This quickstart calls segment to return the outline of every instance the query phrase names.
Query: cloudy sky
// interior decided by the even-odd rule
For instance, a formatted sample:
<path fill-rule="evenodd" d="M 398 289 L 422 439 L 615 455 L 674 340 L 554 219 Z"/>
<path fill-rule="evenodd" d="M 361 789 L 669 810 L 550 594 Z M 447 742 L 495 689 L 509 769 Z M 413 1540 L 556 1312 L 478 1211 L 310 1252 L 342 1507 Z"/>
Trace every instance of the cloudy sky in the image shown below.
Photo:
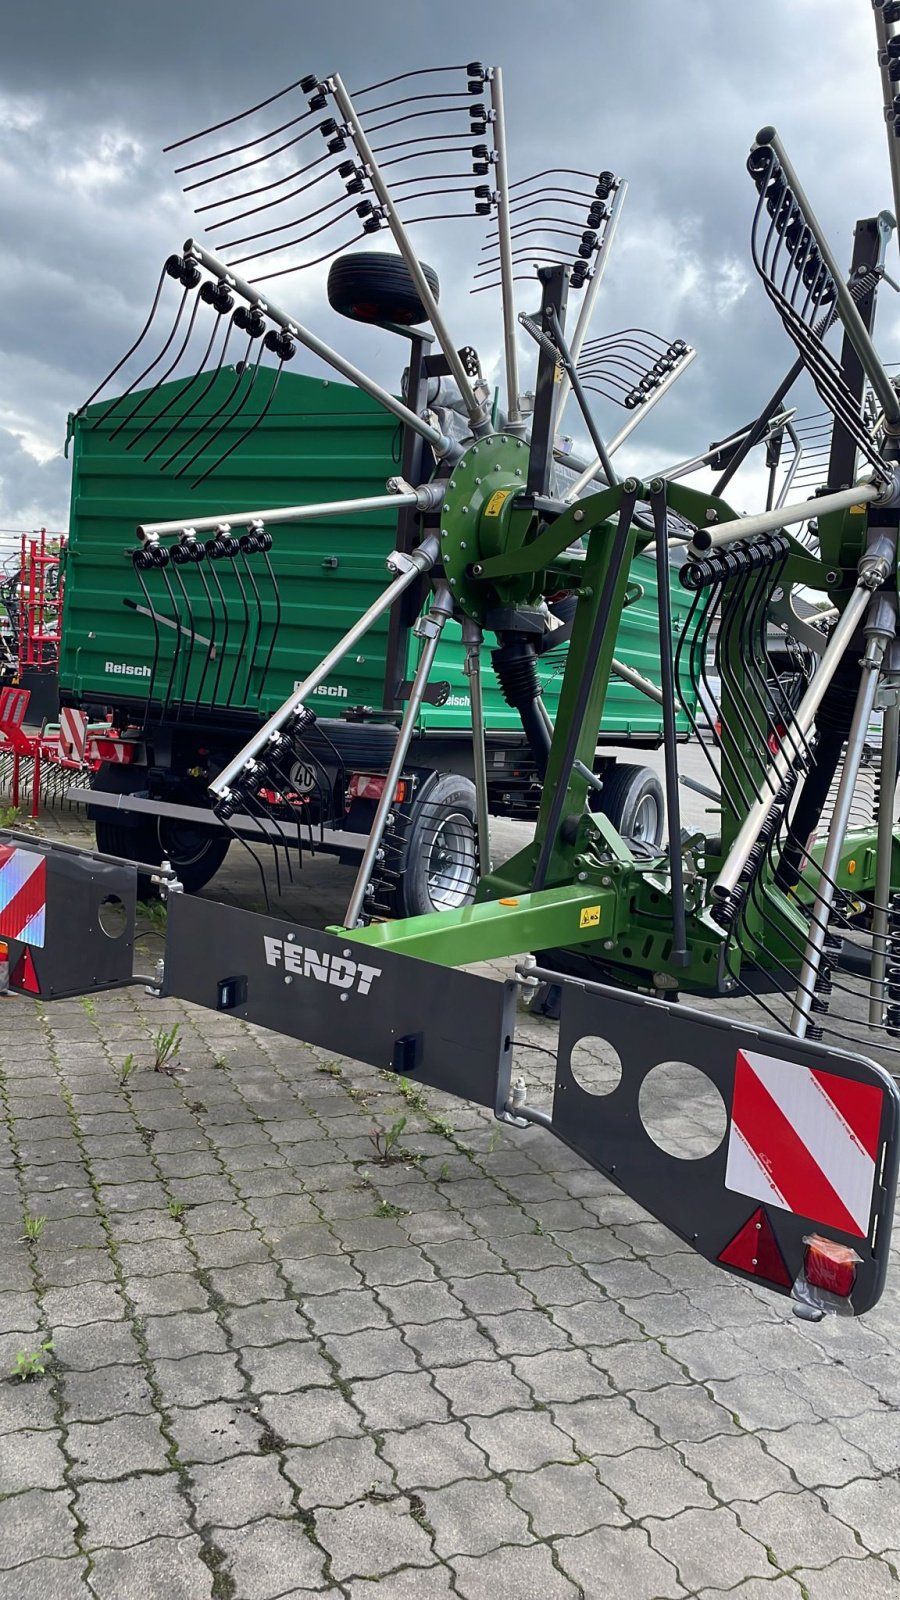
<path fill-rule="evenodd" d="M 415 0 L 259 0 L 192 7 L 172 0 L 30 0 L 5 8 L 0 84 L 0 528 L 67 525 L 69 468 L 61 456 L 68 416 L 131 343 L 145 316 L 163 260 L 198 224 L 162 146 L 264 98 L 306 71 L 340 72 L 349 85 L 369 83 L 410 68 L 479 59 L 504 66 L 511 177 L 556 165 L 613 170 L 629 180 L 629 193 L 593 332 L 638 324 L 696 344 L 701 356 L 620 459 L 640 472 L 695 453 L 749 418 L 790 363 L 793 353 L 749 261 L 749 231 L 755 193 L 744 166 L 754 132 L 775 122 L 840 257 L 849 259 L 854 220 L 891 204 L 870 0 L 539 0 L 462 0 L 438 7 Z M 457 344 L 476 343 L 485 367 L 497 377 L 500 346 L 497 297 L 467 293 L 482 233 L 476 220 L 418 228 L 416 247 L 440 271 L 444 310 Z M 278 282 L 278 301 L 358 363 L 395 388 L 403 352 L 391 337 L 341 321 L 326 305 L 316 272 Z M 880 346 L 888 359 L 900 327 L 900 302 L 886 289 L 879 318 Z"/>

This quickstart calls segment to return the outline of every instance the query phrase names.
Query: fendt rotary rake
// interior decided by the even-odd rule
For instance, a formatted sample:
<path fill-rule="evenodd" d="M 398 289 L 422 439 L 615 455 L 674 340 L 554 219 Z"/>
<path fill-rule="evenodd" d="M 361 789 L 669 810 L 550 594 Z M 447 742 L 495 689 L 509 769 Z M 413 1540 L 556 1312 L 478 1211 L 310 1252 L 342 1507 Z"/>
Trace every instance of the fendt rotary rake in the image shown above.
<path fill-rule="evenodd" d="M 191 239 L 165 265 L 152 312 L 176 298 L 161 350 L 108 409 L 109 429 L 139 415 L 148 377 L 169 378 L 196 333 L 203 358 L 174 398 L 171 426 L 196 413 L 196 435 L 160 464 L 198 484 L 218 465 L 216 433 L 239 412 L 250 432 L 299 344 L 393 413 L 402 427 L 402 466 L 382 496 L 143 524 L 132 559 L 144 613 L 155 621 L 149 702 L 199 703 L 210 676 L 232 675 L 245 702 L 258 692 L 280 619 L 259 596 L 280 526 L 389 505 L 399 516 L 384 594 L 209 783 L 212 810 L 240 836 L 252 820 L 284 867 L 300 855 L 312 773 L 323 806 L 335 786 L 335 770 L 308 699 L 380 619 L 418 615 L 419 663 L 393 730 L 393 751 L 342 924 L 325 932 L 187 895 L 163 867 L 169 921 L 159 992 L 250 1020 L 480 1103 L 505 1121 L 548 1128 L 714 1264 L 793 1297 L 802 1311 L 869 1309 L 883 1289 L 897 1177 L 898 1093 L 889 1072 L 846 1047 L 856 1017 L 892 1059 L 900 1036 L 900 838 L 894 826 L 900 696 L 896 571 L 900 499 L 900 396 L 871 339 L 892 217 L 859 222 L 849 276 L 838 265 L 776 131 L 763 128 L 750 150 L 753 261 L 798 356 L 757 419 L 695 458 L 642 480 L 616 472 L 617 449 L 694 356 L 689 347 L 638 330 L 587 338 L 626 188 L 614 174 L 552 169 L 515 182 L 508 173 L 501 70 L 476 64 L 401 76 L 350 94 L 339 76 L 308 76 L 265 103 L 287 107 L 277 128 L 258 131 L 258 106 L 189 139 L 188 186 L 215 218 L 216 252 Z M 8 834 L 3 867 L 13 986 L 51 999 L 133 981 L 134 865 Z M 383 914 L 397 864 L 412 737 L 443 629 L 459 624 L 470 692 L 478 875 L 473 904 L 398 921 Z M 633 593 L 632 560 L 642 551 L 655 558 L 660 649 L 668 843 L 622 836 L 599 807 L 594 755 L 620 616 Z M 457 347 L 409 233 L 421 221 L 473 214 L 489 228 L 475 287 L 500 292 L 505 400 L 493 409 L 475 350 Z M 402 400 L 388 393 L 273 301 L 270 284 L 328 259 L 334 308 L 397 331 L 428 322 L 437 350 L 408 371 Z M 500 867 L 491 864 L 481 678 L 484 635 L 500 685 L 519 713 L 544 790 L 533 840 Z M 656 1069 L 676 1062 L 697 1067 L 722 1095 L 726 1127 L 718 1146 L 695 1161 L 669 1155 L 647 1127 L 645 1087 Z M 552 984 L 560 1028 L 552 1100 L 542 1109 L 513 1084 L 517 1000 Z M 707 756 L 720 826 L 713 837 L 681 828 L 676 717 L 685 713 Z M 900 202 L 900 0 L 875 0 L 895 197 Z M 740 516 L 722 496 L 754 447 L 764 448 L 771 478 L 766 510 Z M 563 625 L 570 643 L 555 726 L 543 708 L 534 665 L 549 631 Z M 607 1041 L 622 1062 L 618 1086 L 600 1095 L 579 1083 L 572 1054 L 585 1037 Z M 230 642 L 216 634 L 223 585 L 243 586 L 246 624 Z M 591 444 L 580 461 L 558 439 L 564 404 L 572 398 Z M 786 396 L 804 373 L 815 384 L 825 415 L 801 423 Z M 625 426 L 604 439 L 587 392 L 624 406 Z M 522 396 L 520 328 L 537 358 L 532 396 Z M 688 624 L 672 639 L 671 585 L 690 594 Z M 465 969 L 500 957 L 521 958 L 504 982 Z M 342 253 L 387 230 L 399 254 Z M 861 769 L 879 716 L 882 729 L 878 782 Z M 107 938 L 105 904 L 124 902 L 126 931 Z M 721 473 L 710 493 L 682 481 L 703 465 Z M 198 402 L 226 374 L 226 396 L 210 416 Z M 816 466 L 813 498 L 790 498 Z M 799 614 L 808 596 L 822 599 L 814 624 Z M 517 296 L 541 303 L 518 316 Z"/>

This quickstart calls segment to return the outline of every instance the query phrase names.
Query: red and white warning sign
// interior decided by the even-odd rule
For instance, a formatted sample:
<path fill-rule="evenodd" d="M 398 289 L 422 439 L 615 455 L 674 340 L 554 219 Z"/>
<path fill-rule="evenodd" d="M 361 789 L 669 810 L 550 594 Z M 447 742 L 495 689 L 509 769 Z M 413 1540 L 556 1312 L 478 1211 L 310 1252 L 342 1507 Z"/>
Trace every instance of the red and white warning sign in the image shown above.
<path fill-rule="evenodd" d="M 88 716 L 76 708 L 65 707 L 60 710 L 59 719 L 59 746 L 62 759 L 79 763 L 84 761 L 88 727 Z"/>
<path fill-rule="evenodd" d="M 0 843 L 0 937 L 15 939 L 26 944 L 43 947 L 45 939 L 46 886 L 47 882 L 46 858 L 39 853 Z"/>
<path fill-rule="evenodd" d="M 821 1225 L 864 1237 L 868 1234 L 884 1092 L 877 1086 L 755 1052 L 737 1052 L 725 1182 L 727 1188 L 810 1219 Z"/>

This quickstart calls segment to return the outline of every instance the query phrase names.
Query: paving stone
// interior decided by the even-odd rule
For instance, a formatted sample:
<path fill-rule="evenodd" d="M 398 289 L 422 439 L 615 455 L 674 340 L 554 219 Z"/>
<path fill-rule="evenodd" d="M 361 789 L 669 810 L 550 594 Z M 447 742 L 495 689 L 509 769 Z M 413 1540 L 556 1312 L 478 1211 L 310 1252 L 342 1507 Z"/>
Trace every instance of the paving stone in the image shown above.
<path fill-rule="evenodd" d="M 264 1348 L 294 1340 L 304 1341 L 309 1338 L 310 1328 L 293 1300 L 266 1301 L 258 1306 L 243 1308 L 225 1308 L 223 1315 L 234 1343 L 243 1347 L 259 1346 Z"/>
<path fill-rule="evenodd" d="M 571 1582 L 553 1567 L 549 1549 L 543 1545 L 532 1545 L 526 1548 L 506 1547 L 476 1558 L 458 1557 L 452 1563 L 456 1576 L 457 1591 L 466 1600 L 484 1600 L 488 1595 L 493 1600 L 577 1600 L 578 1591 Z"/>
<path fill-rule="evenodd" d="M 267 1259 L 266 1247 L 260 1236 L 252 1230 L 242 1231 L 231 1230 L 222 1234 L 199 1234 L 192 1242 L 193 1251 L 199 1265 L 205 1268 L 234 1266 Z"/>
<path fill-rule="evenodd" d="M 750 1576 L 772 1577 L 773 1573 L 764 1546 L 739 1529 L 734 1513 L 727 1506 L 706 1509 L 686 1509 L 661 1521 L 651 1516 L 644 1521 L 652 1547 L 676 1565 L 682 1582 L 691 1590 L 712 1583 L 727 1590 Z"/>
<path fill-rule="evenodd" d="M 746 1500 L 760 1500 L 777 1490 L 789 1491 L 795 1487 L 790 1474 L 783 1465 L 764 1450 L 759 1440 L 751 1435 L 732 1432 L 701 1442 L 689 1442 L 682 1445 L 681 1452 L 687 1464 L 706 1481 L 717 1498 L 726 1502 L 739 1498 Z"/>
<path fill-rule="evenodd" d="M 471 1417 L 468 1423 L 469 1436 L 486 1454 L 491 1471 L 498 1474 L 514 1471 L 530 1471 L 552 1462 L 565 1462 L 575 1460 L 571 1439 L 553 1424 L 549 1412 L 533 1410 L 504 1411 L 493 1417 Z"/>
<path fill-rule="evenodd" d="M 153 1410 L 153 1398 L 143 1368 L 137 1366 L 115 1365 L 84 1372 L 66 1371 L 63 1375 L 63 1388 L 66 1419 L 68 1423 L 97 1421 L 124 1414 L 146 1414 Z"/>
<path fill-rule="evenodd" d="M 247 1371 L 256 1390 L 280 1393 L 291 1393 L 315 1385 L 327 1387 L 333 1385 L 333 1373 L 313 1342 L 308 1340 L 294 1340 L 267 1348 L 250 1347 L 242 1352 L 242 1363 Z"/>
<path fill-rule="evenodd" d="M 126 1550 L 101 1550 L 94 1552 L 90 1583 L 97 1600 L 148 1600 L 149 1596 L 163 1595 L 169 1600 L 210 1600 L 211 1572 L 200 1560 L 200 1540 L 186 1533 L 182 1538 L 155 1538 Z"/>
<path fill-rule="evenodd" d="M 158 1208 L 149 1211 L 121 1212 L 110 1219 L 110 1225 L 117 1241 L 124 1244 L 135 1243 L 142 1245 L 148 1241 L 157 1239 L 180 1240 L 180 1226 L 167 1210 L 163 1202 Z"/>
<path fill-rule="evenodd" d="M 118 1482 L 90 1482 L 81 1484 L 78 1491 L 77 1508 L 80 1520 L 85 1526 L 83 1540 L 85 1548 L 107 1547 L 124 1549 L 158 1537 L 178 1539 L 190 1531 L 188 1524 L 189 1508 L 180 1491 L 177 1473 L 142 1473 Z"/>
<path fill-rule="evenodd" d="M 673 1385 L 634 1394 L 634 1408 L 657 1428 L 663 1439 L 670 1443 L 701 1442 L 726 1434 L 733 1435 L 737 1433 L 737 1429 L 728 1410 L 711 1399 L 708 1393 L 698 1385 Z"/>
<path fill-rule="evenodd" d="M 212 1291 L 231 1306 L 247 1305 L 253 1306 L 269 1300 L 280 1301 L 284 1294 L 284 1286 L 272 1264 L 267 1262 L 246 1264 L 227 1268 L 209 1270 L 209 1280 Z"/>
<path fill-rule="evenodd" d="M 34 1333 L 40 1325 L 40 1316 L 37 1301 L 34 1295 L 26 1293 L 2 1293 L 0 1297 L 0 1334 L 13 1333 Z"/>
<path fill-rule="evenodd" d="M 382 1285 L 378 1292 L 378 1298 L 388 1310 L 395 1322 L 412 1325 L 421 1325 L 443 1319 L 461 1318 L 464 1313 L 458 1297 L 442 1282 L 434 1281 L 395 1285 Z"/>
<path fill-rule="evenodd" d="M 615 1396 L 608 1398 L 591 1399 L 570 1403 L 551 1403 L 550 1410 L 556 1425 L 573 1439 L 577 1452 L 587 1456 L 615 1456 L 638 1446 L 654 1448 L 659 1441 L 651 1424 L 637 1415 L 625 1397 Z"/>
<path fill-rule="evenodd" d="M 680 1365 L 653 1340 L 645 1339 L 591 1350 L 589 1354 L 591 1362 L 608 1378 L 614 1389 L 627 1393 L 648 1391 L 671 1385 L 687 1385 L 691 1381 Z"/>
<path fill-rule="evenodd" d="M 397 1470 L 399 1486 L 405 1489 L 438 1488 L 464 1478 L 484 1478 L 488 1476 L 485 1456 L 467 1436 L 463 1424 L 452 1422 L 441 1424 L 425 1423 L 401 1433 L 385 1432 L 383 1436 L 383 1449 L 385 1457 Z"/>
<path fill-rule="evenodd" d="M 587 1462 L 575 1465 L 551 1464 L 532 1472 L 510 1474 L 508 1482 L 513 1500 L 529 1514 L 534 1532 L 541 1538 L 578 1535 L 602 1525 L 623 1526 L 626 1519 L 613 1493 L 601 1482 L 598 1470 Z"/>
<path fill-rule="evenodd" d="M 293 1492 L 281 1473 L 277 1455 L 262 1456 L 239 1455 L 222 1462 L 193 1468 L 191 1497 L 195 1504 L 199 1526 L 239 1528 L 267 1515 L 279 1517 L 291 1516 Z"/>
<path fill-rule="evenodd" d="M 614 1457 L 607 1456 L 595 1462 L 601 1479 L 623 1503 L 626 1513 L 634 1519 L 649 1517 L 671 1517 L 686 1507 L 709 1507 L 710 1496 L 702 1479 L 685 1467 L 674 1452 L 664 1447 L 652 1448 L 639 1447 Z"/>
<path fill-rule="evenodd" d="M 447 1399 L 453 1412 L 457 1417 L 488 1416 L 514 1408 L 531 1409 L 534 1402 L 529 1390 L 513 1371 L 513 1364 L 500 1357 L 491 1362 L 474 1362 L 466 1366 L 435 1369 L 433 1375 L 436 1386 Z M 538 1362 L 546 1358 L 527 1358 Z"/>
<path fill-rule="evenodd" d="M 522 1288 L 510 1274 L 493 1272 L 484 1275 L 452 1279 L 451 1287 L 457 1299 L 469 1313 L 479 1316 L 483 1314 L 497 1315 L 515 1311 L 533 1311 L 535 1307 L 534 1298 Z"/>
<path fill-rule="evenodd" d="M 225 1400 L 190 1408 L 171 1408 L 171 1430 L 177 1442 L 179 1457 L 187 1463 L 212 1463 L 240 1453 L 252 1453 L 258 1449 L 261 1428 L 259 1417 L 251 1412 L 246 1405 Z"/>
<path fill-rule="evenodd" d="M 361 1576 L 373 1578 L 405 1564 L 429 1565 L 432 1561 L 430 1537 L 412 1516 L 410 1502 L 402 1495 L 390 1500 L 362 1500 L 344 1509 L 320 1511 L 316 1518 L 316 1535 L 331 1558 L 332 1573 L 340 1581 Z"/>
<path fill-rule="evenodd" d="M 51 1428 L 57 1419 L 54 1396 L 49 1384 L 17 1381 L 0 1382 L 0 1436 L 16 1431 Z"/>
<path fill-rule="evenodd" d="M 387 1375 L 393 1372 L 416 1370 L 415 1352 L 405 1343 L 399 1331 L 389 1327 L 373 1331 L 344 1335 L 328 1334 L 323 1341 L 329 1352 L 338 1363 L 343 1377 L 349 1380 Z M 447 1328 L 446 1322 L 430 1326 Z"/>
<path fill-rule="evenodd" d="M 514 1272 L 558 1266 L 565 1267 L 570 1265 L 569 1250 L 580 1263 L 580 1253 L 571 1246 L 571 1236 L 567 1236 L 565 1249 L 549 1236 L 528 1233 L 503 1236 L 494 1242 L 492 1253 L 503 1269 Z M 472 1247 L 489 1248 L 480 1241 L 474 1241 Z M 457 1270 L 457 1275 L 465 1275 L 465 1266 Z"/>
<path fill-rule="evenodd" d="M 166 1465 L 166 1445 L 156 1417 L 128 1415 L 94 1423 L 74 1423 L 67 1431 L 67 1449 L 75 1461 L 79 1477 L 108 1480 L 143 1470 L 163 1469 Z"/>
<path fill-rule="evenodd" d="M 320 1444 L 326 1440 L 341 1436 L 354 1436 L 361 1432 L 360 1422 L 356 1413 L 336 1389 L 315 1388 L 293 1395 L 265 1394 L 260 1395 L 260 1406 L 271 1428 L 290 1445 L 306 1446 Z"/>
<path fill-rule="evenodd" d="M 799 1423 L 777 1432 L 761 1432 L 761 1436 L 771 1454 L 788 1466 L 804 1487 L 838 1487 L 860 1477 L 875 1477 L 875 1471 L 868 1456 L 855 1446 L 846 1442 L 838 1431 L 825 1421 L 812 1424 Z"/>
<path fill-rule="evenodd" d="M 427 1421 L 450 1421 L 448 1405 L 443 1393 L 438 1393 L 440 1372 L 432 1377 L 424 1372 L 390 1374 L 383 1378 L 355 1381 L 351 1387 L 354 1402 L 364 1417 L 366 1426 L 375 1430 L 410 1428 Z M 471 1369 L 452 1369 L 465 1372 Z"/>
<path fill-rule="evenodd" d="M 428 1368 L 452 1364 L 459 1365 L 495 1359 L 497 1354 L 494 1344 L 471 1322 L 443 1321 L 404 1329 L 405 1343 L 416 1351 L 423 1365 Z"/>
<path fill-rule="evenodd" d="M 136 1365 L 140 1363 L 140 1351 L 130 1326 L 123 1322 L 107 1322 L 82 1327 L 57 1329 L 54 1334 L 54 1357 L 64 1369 L 92 1372 L 96 1369 L 121 1363 Z"/>
<path fill-rule="evenodd" d="M 330 1295 L 339 1291 L 357 1289 L 363 1287 L 363 1277 L 348 1256 L 327 1254 L 311 1257 L 300 1263 L 292 1263 L 290 1274 L 282 1270 L 292 1290 L 305 1305 L 308 1296 Z M 386 1251 L 374 1254 L 385 1256 L 392 1253 Z"/>
<path fill-rule="evenodd" d="M 879 1473 L 896 1474 L 900 1471 L 900 1427 L 896 1411 L 885 1409 L 878 1412 L 866 1412 L 858 1416 L 839 1420 L 836 1424 L 837 1430 L 844 1439 L 864 1452 Z"/>
<path fill-rule="evenodd" d="M 50 1557 L 67 1558 L 73 1553 L 76 1523 L 70 1507 L 72 1496 L 68 1489 L 59 1492 L 31 1489 L 0 1502 L 0 1569 L 16 1568 L 24 1563 Z"/>
<path fill-rule="evenodd" d="M 817 1419 L 809 1402 L 800 1395 L 794 1382 L 786 1383 L 776 1374 L 755 1371 L 729 1380 L 712 1380 L 710 1386 L 719 1404 L 738 1417 L 742 1427 L 753 1429 L 779 1429 L 797 1422 L 811 1422 Z"/>
<path fill-rule="evenodd" d="M 844 1556 L 863 1557 L 866 1553 L 855 1540 L 852 1531 L 835 1515 L 830 1515 L 815 1494 L 802 1491 L 798 1493 L 775 1493 L 757 1503 L 744 1500 L 733 1500 L 731 1507 L 743 1528 L 769 1549 L 780 1567 L 787 1569 L 798 1567 L 825 1567 Z"/>
<path fill-rule="evenodd" d="M 764 1578 L 752 1578 L 743 1583 L 734 1592 L 734 1600 L 777 1600 L 816 1600 L 815 1591 L 807 1592 L 807 1597 L 792 1576 L 782 1575 L 772 1579 Z M 722 1600 L 724 1591 L 720 1589 L 704 1588 L 695 1593 L 695 1600 Z"/>
<path fill-rule="evenodd" d="M 549 1315 L 538 1310 L 528 1311 L 516 1311 L 498 1316 L 482 1315 L 479 1321 L 501 1355 L 526 1355 L 539 1353 L 568 1346 L 569 1341 L 565 1332 L 551 1321 Z"/>
<path fill-rule="evenodd" d="M 887 1564 L 876 1558 L 870 1557 L 862 1561 L 840 1559 L 823 1571 L 798 1569 L 793 1575 L 812 1600 L 879 1600 L 883 1596 L 888 1600 L 896 1600 L 897 1581 Z"/>
<path fill-rule="evenodd" d="M 110 1281 L 115 1275 L 115 1263 L 107 1252 L 96 1249 L 79 1249 L 75 1250 L 40 1250 L 39 1255 L 39 1268 L 42 1279 L 49 1288 L 62 1288 L 82 1284 Z"/>
<path fill-rule="evenodd" d="M 878 1554 L 897 1546 L 897 1530 L 900 1525 L 900 1482 L 895 1475 L 876 1479 L 859 1479 L 842 1488 L 824 1490 L 822 1496 L 829 1511 L 858 1532 L 868 1550 Z"/>
<path fill-rule="evenodd" d="M 499 1547 L 533 1542 L 525 1513 L 509 1499 L 502 1483 L 497 1481 L 482 1482 L 467 1479 L 445 1488 L 426 1492 L 423 1496 L 427 1521 L 434 1530 L 434 1546 L 436 1553 L 444 1558 L 482 1555 Z"/>
<path fill-rule="evenodd" d="M 234 1355 L 202 1353 L 177 1359 L 159 1359 L 154 1362 L 154 1372 L 164 1403 L 169 1406 L 194 1406 L 222 1398 L 238 1398 L 243 1392 L 244 1384 Z"/>
<path fill-rule="evenodd" d="M 814 1414 L 820 1417 L 835 1418 L 839 1417 L 854 1418 L 863 1413 L 874 1413 L 885 1403 L 880 1399 L 877 1388 L 864 1381 L 864 1375 L 856 1361 L 852 1373 L 838 1363 L 829 1361 L 807 1366 L 791 1376 L 791 1385 L 808 1403 Z"/>
<path fill-rule="evenodd" d="M 9 1600 L 52 1600 L 85 1600 L 85 1596 L 89 1594 L 82 1576 L 86 1566 L 84 1558 L 76 1557 L 68 1560 L 39 1559 L 17 1568 L 11 1581 L 15 1588 L 9 1594 Z M 120 1596 L 116 1600 L 130 1600 L 130 1597 Z"/>
<path fill-rule="evenodd" d="M 303 1506 L 338 1508 L 365 1497 L 376 1482 L 390 1488 L 390 1471 L 379 1458 L 372 1440 L 367 1437 L 331 1439 L 318 1446 L 288 1451 L 285 1456 L 285 1473 L 298 1488 Z"/>
<path fill-rule="evenodd" d="M 513 1355 L 510 1359 L 512 1367 L 519 1378 L 529 1385 L 537 1399 L 543 1402 L 554 1400 L 574 1400 L 612 1394 L 609 1382 L 584 1352 L 568 1350 L 562 1360 L 555 1350 L 544 1354 L 532 1356 Z"/>
<path fill-rule="evenodd" d="M 687 1592 L 679 1582 L 675 1567 L 651 1547 L 645 1530 L 636 1527 L 623 1529 L 601 1526 L 583 1536 L 559 1539 L 556 1548 L 561 1566 L 579 1586 L 583 1596 L 600 1596 L 609 1593 L 612 1574 L 616 1593 L 631 1600 L 675 1600 Z"/>
<path fill-rule="evenodd" d="M 147 1348 L 152 1358 L 175 1358 L 196 1353 L 223 1353 L 226 1349 L 225 1335 L 212 1311 L 178 1313 L 162 1316 L 150 1316 L 145 1319 L 145 1333 Z"/>
<path fill-rule="evenodd" d="M 304 1310 L 317 1334 L 356 1334 L 368 1329 L 387 1329 L 390 1325 L 386 1311 L 372 1292 L 366 1289 L 337 1291 L 331 1294 L 307 1297 L 303 1299 Z"/>
<path fill-rule="evenodd" d="M 592 1300 L 586 1300 L 578 1304 L 553 1307 L 550 1313 L 555 1325 L 566 1332 L 577 1346 L 606 1346 L 629 1340 L 642 1340 L 644 1336 L 635 1321 L 625 1315 L 616 1302 L 598 1297 Z"/>
<path fill-rule="evenodd" d="M 64 1485 L 65 1459 L 60 1448 L 59 1435 L 54 1431 L 23 1430 L 4 1435 L 0 1455 L 0 1495 L 15 1494 L 26 1489 L 61 1489 Z"/>
<path fill-rule="evenodd" d="M 139 1315 L 146 1317 L 159 1315 L 166 1316 L 175 1313 L 207 1310 L 209 1306 L 207 1293 L 194 1274 L 175 1271 L 174 1267 L 168 1274 L 148 1277 L 129 1277 L 127 1281 L 127 1293 Z"/>

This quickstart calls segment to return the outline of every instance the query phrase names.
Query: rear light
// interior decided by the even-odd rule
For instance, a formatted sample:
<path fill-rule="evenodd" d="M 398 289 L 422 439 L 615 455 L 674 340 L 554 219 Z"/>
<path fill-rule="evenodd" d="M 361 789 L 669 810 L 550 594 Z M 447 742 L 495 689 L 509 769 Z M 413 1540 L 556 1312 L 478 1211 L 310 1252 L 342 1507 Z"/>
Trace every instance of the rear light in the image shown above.
<path fill-rule="evenodd" d="M 384 792 L 386 781 L 386 775 L 355 773 L 349 779 L 347 794 L 349 800 L 360 799 L 375 801 L 380 800 Z M 406 800 L 409 786 L 406 780 L 399 780 L 394 795 L 394 804 L 401 804 Z"/>
<path fill-rule="evenodd" d="M 806 1281 L 810 1287 L 824 1290 L 843 1299 L 849 1298 L 855 1284 L 857 1265 L 861 1259 L 853 1248 L 817 1235 L 805 1238 L 804 1265 Z"/>

